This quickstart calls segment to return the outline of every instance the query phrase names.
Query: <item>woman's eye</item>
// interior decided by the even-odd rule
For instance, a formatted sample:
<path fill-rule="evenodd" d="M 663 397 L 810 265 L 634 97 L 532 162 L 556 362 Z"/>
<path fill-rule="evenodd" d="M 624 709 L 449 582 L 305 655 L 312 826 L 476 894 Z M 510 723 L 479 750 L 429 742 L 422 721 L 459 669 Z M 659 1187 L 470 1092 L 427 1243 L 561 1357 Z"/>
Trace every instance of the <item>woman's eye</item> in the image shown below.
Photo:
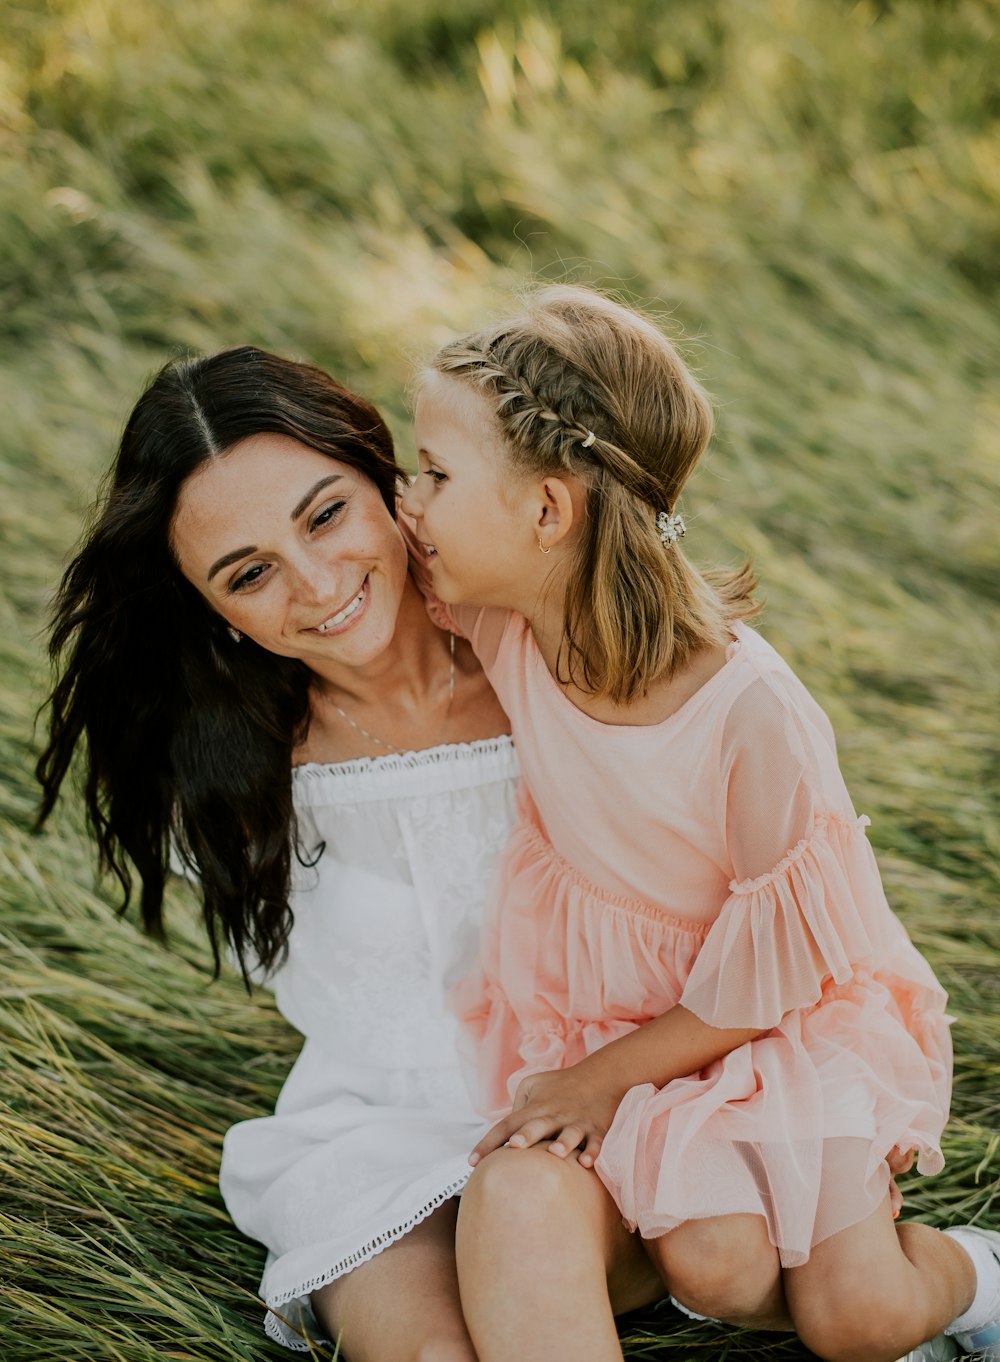
<path fill-rule="evenodd" d="M 328 523 L 337 517 L 346 503 L 342 500 L 330 504 L 318 512 L 311 522 L 311 528 L 314 529 Z"/>
<path fill-rule="evenodd" d="M 266 570 L 266 565 L 258 564 L 248 568 L 231 582 L 229 588 L 230 592 L 236 592 L 245 589 L 257 581 Z"/>

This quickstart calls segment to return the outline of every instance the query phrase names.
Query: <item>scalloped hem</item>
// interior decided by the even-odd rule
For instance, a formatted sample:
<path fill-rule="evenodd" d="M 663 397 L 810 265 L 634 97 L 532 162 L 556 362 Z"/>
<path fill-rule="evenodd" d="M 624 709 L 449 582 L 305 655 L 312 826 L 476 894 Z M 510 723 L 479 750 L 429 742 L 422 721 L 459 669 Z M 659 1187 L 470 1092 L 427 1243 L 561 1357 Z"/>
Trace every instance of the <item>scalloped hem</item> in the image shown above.
<path fill-rule="evenodd" d="M 310 1352 L 310 1344 L 303 1340 L 292 1325 L 284 1321 L 279 1312 L 280 1308 L 291 1301 L 309 1297 L 315 1292 L 377 1256 L 404 1237 L 447 1201 L 461 1193 L 471 1174 L 471 1169 L 460 1178 L 454 1179 L 419 1210 L 396 1225 L 371 1237 L 365 1245 L 342 1258 L 334 1265 L 318 1276 L 309 1279 L 277 1297 L 266 1299 L 267 1313 L 264 1322 L 264 1330 L 267 1337 L 291 1350 L 303 1352 Z M 323 1344 L 333 1342 L 323 1334 L 311 1341 Z"/>

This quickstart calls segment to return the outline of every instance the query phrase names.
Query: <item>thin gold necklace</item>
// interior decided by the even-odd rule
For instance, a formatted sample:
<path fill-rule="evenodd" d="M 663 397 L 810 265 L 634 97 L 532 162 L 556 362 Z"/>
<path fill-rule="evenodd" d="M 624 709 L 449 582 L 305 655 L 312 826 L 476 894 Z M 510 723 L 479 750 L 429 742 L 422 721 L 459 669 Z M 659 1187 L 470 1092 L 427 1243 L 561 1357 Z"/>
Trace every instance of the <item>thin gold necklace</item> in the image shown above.
<path fill-rule="evenodd" d="M 440 745 L 447 727 L 455 691 L 455 636 L 452 632 L 449 636 L 450 659 L 448 700 L 440 731 L 431 746 Z M 409 749 L 382 740 L 361 726 L 335 702 L 331 702 L 336 711 L 353 729 L 373 743 L 391 752 L 402 752 Z"/>

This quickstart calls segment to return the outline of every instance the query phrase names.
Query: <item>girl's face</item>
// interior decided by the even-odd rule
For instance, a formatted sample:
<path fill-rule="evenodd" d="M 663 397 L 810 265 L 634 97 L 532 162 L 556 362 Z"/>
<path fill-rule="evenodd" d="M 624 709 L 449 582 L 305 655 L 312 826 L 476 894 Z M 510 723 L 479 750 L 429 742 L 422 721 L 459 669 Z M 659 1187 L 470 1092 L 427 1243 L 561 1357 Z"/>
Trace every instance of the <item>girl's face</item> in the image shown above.
<path fill-rule="evenodd" d="M 415 425 L 419 465 L 417 477 L 402 499 L 402 509 L 415 520 L 417 535 L 425 551 L 435 594 L 445 602 L 518 608 L 540 556 L 533 531 L 527 486 L 511 468 L 487 398 L 460 380 L 433 373 L 425 378 L 416 406 Z"/>
<path fill-rule="evenodd" d="M 329 665 L 360 666 L 378 656 L 391 642 L 407 577 L 406 546 L 374 483 L 351 468 L 284 435 L 262 434 L 245 439 L 221 456 L 204 464 L 181 488 L 171 530 L 171 543 L 183 574 L 228 623 L 274 654 L 300 659 L 321 675 Z"/>

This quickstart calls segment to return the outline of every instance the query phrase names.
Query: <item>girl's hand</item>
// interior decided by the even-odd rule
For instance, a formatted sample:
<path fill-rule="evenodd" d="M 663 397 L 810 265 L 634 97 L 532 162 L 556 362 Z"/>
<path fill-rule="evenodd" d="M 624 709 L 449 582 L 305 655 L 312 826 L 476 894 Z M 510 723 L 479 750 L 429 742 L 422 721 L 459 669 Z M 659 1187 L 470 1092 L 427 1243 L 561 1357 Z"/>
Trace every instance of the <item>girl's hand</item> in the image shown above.
<path fill-rule="evenodd" d="M 915 1152 L 912 1148 L 904 1151 L 897 1145 L 892 1149 L 887 1157 L 887 1163 L 891 1174 L 894 1178 L 907 1172 L 913 1167 Z"/>
<path fill-rule="evenodd" d="M 548 1151 L 563 1159 L 582 1146 L 578 1161 L 585 1167 L 592 1167 L 600 1151 L 603 1138 L 611 1124 L 623 1093 L 607 1090 L 594 1082 L 581 1063 L 565 1070 L 548 1072 L 525 1078 L 517 1087 L 513 1112 L 494 1125 L 478 1143 L 470 1156 L 469 1163 L 475 1165 L 486 1155 L 506 1144 L 513 1148 L 526 1148 L 549 1139 Z"/>
<path fill-rule="evenodd" d="M 887 1163 L 891 1174 L 889 1187 L 890 1203 L 893 1219 L 898 1219 L 903 1205 L 903 1197 L 896 1183 L 897 1176 L 907 1172 L 912 1168 L 914 1161 L 914 1153 L 912 1149 L 904 1151 L 898 1146 L 894 1146 L 887 1157 Z"/>

